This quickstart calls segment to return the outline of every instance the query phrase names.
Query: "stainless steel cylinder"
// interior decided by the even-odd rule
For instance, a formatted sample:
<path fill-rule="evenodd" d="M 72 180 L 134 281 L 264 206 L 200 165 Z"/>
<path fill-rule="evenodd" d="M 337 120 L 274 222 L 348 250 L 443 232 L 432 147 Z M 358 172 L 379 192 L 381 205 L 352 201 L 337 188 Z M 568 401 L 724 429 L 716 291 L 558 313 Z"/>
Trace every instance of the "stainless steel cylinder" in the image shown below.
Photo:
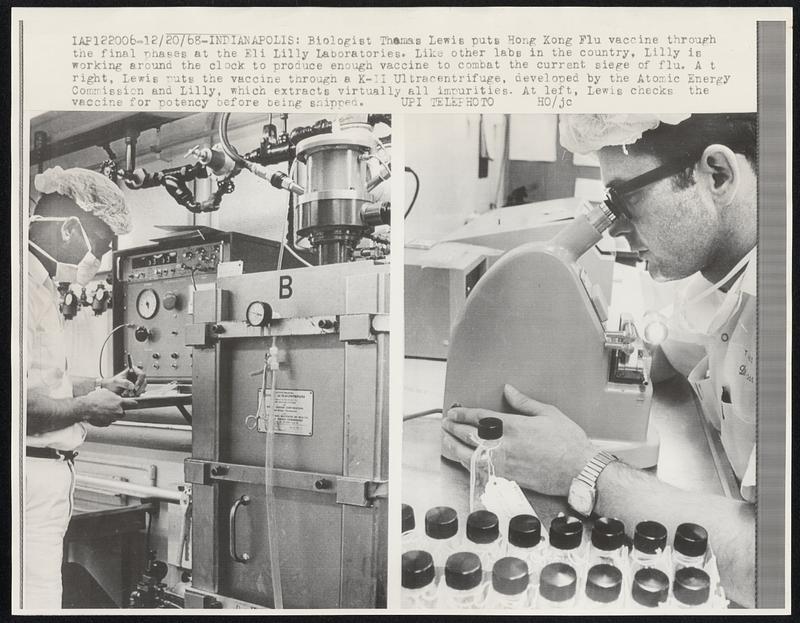
<path fill-rule="evenodd" d="M 374 141 L 365 130 L 359 128 L 308 138 L 297 144 L 297 157 L 299 162 L 305 165 L 298 181 L 305 191 L 298 201 L 295 217 L 295 228 L 299 237 L 307 237 L 317 251 L 319 262 L 324 264 L 350 261 L 353 247 L 371 227 L 365 223 L 362 217 L 362 208 L 372 200 L 367 188 L 370 176 L 367 164 Z"/>

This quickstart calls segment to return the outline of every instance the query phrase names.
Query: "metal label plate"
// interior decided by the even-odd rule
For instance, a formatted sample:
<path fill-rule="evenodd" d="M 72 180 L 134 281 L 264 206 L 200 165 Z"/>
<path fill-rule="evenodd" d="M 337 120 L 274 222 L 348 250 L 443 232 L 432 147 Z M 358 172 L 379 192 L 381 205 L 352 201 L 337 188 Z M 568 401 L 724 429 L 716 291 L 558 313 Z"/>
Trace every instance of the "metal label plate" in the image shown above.
<path fill-rule="evenodd" d="M 312 390 L 296 390 L 276 389 L 276 404 L 275 408 L 276 424 L 276 434 L 285 434 L 301 436 L 312 436 L 313 428 L 313 407 L 314 399 Z M 259 417 L 257 424 L 257 432 L 266 433 L 266 422 Z M 271 408 L 271 393 L 267 391 L 264 398 L 266 411 Z"/>

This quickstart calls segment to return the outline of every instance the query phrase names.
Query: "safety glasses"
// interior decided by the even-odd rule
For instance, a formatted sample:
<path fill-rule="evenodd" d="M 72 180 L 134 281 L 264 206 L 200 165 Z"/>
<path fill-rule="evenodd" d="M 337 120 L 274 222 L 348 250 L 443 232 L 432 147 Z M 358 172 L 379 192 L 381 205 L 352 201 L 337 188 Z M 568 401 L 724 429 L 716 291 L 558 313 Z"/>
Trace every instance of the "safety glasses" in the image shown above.
<path fill-rule="evenodd" d="M 687 155 L 662 165 L 626 181 L 609 183 L 605 191 L 605 203 L 609 210 L 618 218 L 623 216 L 631 220 L 631 211 L 625 196 L 633 192 L 640 190 L 649 185 L 678 173 L 694 164 L 697 158 Z"/>

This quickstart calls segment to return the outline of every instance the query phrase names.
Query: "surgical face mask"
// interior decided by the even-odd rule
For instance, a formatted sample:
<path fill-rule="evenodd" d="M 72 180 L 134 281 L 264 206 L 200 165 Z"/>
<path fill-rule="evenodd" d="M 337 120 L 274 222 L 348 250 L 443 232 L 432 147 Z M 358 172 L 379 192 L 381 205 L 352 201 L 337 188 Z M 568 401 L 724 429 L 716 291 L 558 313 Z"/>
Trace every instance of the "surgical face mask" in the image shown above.
<path fill-rule="evenodd" d="M 755 249 L 746 255 L 720 280 L 689 299 L 678 303 L 672 317 L 677 321 L 677 328 L 687 332 L 699 335 L 707 335 L 712 333 L 718 328 L 714 319 L 727 317 L 738 304 L 740 297 L 736 296 L 725 296 L 721 306 L 705 300 L 720 289 L 720 287 L 731 279 L 741 270 L 745 267 L 754 256 Z M 688 314 L 691 309 L 693 314 Z"/>
<path fill-rule="evenodd" d="M 78 219 L 78 223 L 87 247 L 87 252 L 78 264 L 71 264 L 59 261 L 41 247 L 30 241 L 29 245 L 33 247 L 56 264 L 56 271 L 53 277 L 56 282 L 76 283 L 82 286 L 87 285 L 95 276 L 99 270 L 101 262 L 92 252 L 88 235 Z M 44 217 L 33 215 L 30 222 L 65 222 L 71 219 L 64 217 Z"/>

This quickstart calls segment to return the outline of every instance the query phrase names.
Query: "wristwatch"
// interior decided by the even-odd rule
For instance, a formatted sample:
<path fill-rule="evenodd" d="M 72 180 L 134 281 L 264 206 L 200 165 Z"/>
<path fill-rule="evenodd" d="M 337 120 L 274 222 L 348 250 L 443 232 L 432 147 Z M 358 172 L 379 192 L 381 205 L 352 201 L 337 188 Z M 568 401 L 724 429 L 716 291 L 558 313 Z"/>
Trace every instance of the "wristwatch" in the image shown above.
<path fill-rule="evenodd" d="M 567 499 L 569 506 L 574 510 L 584 516 L 590 515 L 596 503 L 596 482 L 600 474 L 606 466 L 619 458 L 608 452 L 600 451 L 587 463 L 579 474 L 572 480 Z"/>

